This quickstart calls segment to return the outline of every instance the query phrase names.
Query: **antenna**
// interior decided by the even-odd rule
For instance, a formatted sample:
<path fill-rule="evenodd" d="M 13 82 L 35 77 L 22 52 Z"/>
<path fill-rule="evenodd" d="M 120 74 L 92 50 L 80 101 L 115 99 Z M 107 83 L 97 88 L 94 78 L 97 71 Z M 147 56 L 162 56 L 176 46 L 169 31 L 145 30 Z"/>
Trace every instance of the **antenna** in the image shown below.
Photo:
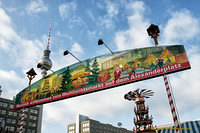
<path fill-rule="evenodd" d="M 49 48 L 50 39 L 51 33 L 52 21 L 53 18 L 51 16 L 50 25 L 48 37 L 47 48 L 48 50 Z"/>

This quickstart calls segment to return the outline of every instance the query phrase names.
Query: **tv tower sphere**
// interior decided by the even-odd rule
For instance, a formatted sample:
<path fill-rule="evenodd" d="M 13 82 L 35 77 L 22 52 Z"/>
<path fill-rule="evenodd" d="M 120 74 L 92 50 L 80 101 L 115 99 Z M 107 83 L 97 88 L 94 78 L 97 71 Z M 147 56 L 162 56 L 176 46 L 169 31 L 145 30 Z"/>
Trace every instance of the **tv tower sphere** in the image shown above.
<path fill-rule="evenodd" d="M 47 74 L 47 71 L 51 69 L 52 65 L 52 62 L 49 57 L 50 56 L 50 52 L 51 52 L 48 48 L 48 46 L 44 51 L 44 55 L 43 56 L 39 62 L 40 66 L 41 65 L 40 69 L 42 70 L 42 73 L 41 73 L 44 78 Z"/>

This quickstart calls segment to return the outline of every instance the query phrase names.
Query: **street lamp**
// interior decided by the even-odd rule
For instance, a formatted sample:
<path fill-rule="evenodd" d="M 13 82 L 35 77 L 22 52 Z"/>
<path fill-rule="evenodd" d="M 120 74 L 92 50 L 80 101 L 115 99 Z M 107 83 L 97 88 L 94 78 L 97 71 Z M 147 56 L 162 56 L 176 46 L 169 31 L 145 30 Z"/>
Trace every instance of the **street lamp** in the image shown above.
<path fill-rule="evenodd" d="M 64 56 L 70 54 L 75 58 L 81 63 L 81 61 L 75 56 L 70 52 L 67 50 L 65 52 L 64 50 L 64 54 L 63 52 Z"/>
<path fill-rule="evenodd" d="M 104 43 L 102 39 L 99 39 L 98 44 L 99 45 L 103 45 L 104 44 L 109 50 L 112 54 L 114 54 L 108 46 Z"/>
<path fill-rule="evenodd" d="M 150 36 L 154 39 L 155 45 L 156 47 L 158 44 L 157 37 L 158 37 L 160 32 L 158 26 L 153 24 L 151 24 L 149 28 L 147 30 L 149 36 Z"/>

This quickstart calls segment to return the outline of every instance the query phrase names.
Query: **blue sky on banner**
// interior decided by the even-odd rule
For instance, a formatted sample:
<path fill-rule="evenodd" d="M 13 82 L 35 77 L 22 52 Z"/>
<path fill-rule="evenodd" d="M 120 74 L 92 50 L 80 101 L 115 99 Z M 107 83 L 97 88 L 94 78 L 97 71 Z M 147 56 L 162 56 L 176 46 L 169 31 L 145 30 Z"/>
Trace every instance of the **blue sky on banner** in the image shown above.
<path fill-rule="evenodd" d="M 200 108 L 199 104 L 200 98 L 199 84 L 200 78 L 200 69 L 199 65 L 200 57 L 200 15 L 199 0 L 184 1 L 180 0 L 175 1 L 169 0 L 145 0 L 141 1 L 131 0 L 99 0 L 95 1 L 91 0 L 62 0 L 58 1 L 52 0 L 20 0 L 16 1 L 10 0 L 0 1 L 0 84 L 3 90 L 2 97 L 11 99 L 17 93 L 27 86 L 28 80 L 25 74 L 32 66 L 36 71 L 38 75 L 33 81 L 34 82 L 41 78 L 40 71 L 36 66 L 41 57 L 46 46 L 49 29 L 50 18 L 53 17 L 52 34 L 50 42 L 51 56 L 54 71 L 66 66 L 77 62 L 77 60 L 70 56 L 63 56 L 63 51 L 69 50 L 80 59 L 83 60 L 110 52 L 103 46 L 97 46 L 97 40 L 102 37 L 106 44 L 114 51 L 152 46 L 155 45 L 153 41 L 148 35 L 146 30 L 151 23 L 158 25 L 161 32 L 158 40 L 160 45 L 184 44 L 192 69 L 185 71 L 169 75 L 181 121 L 196 120 L 200 120 Z M 123 95 L 131 90 L 138 88 L 143 88 L 152 89 L 156 94 L 150 99 L 146 100 L 150 108 L 150 112 L 154 118 L 154 125 L 164 124 L 173 122 L 165 89 L 164 82 L 162 77 L 151 79 L 103 91 L 44 105 L 44 112 L 42 129 L 42 133 L 66 132 L 67 128 L 67 124 L 75 122 L 75 117 L 77 113 L 87 115 L 91 118 L 96 119 L 104 123 L 109 123 L 116 126 L 119 121 L 123 123 L 123 127 L 130 129 L 132 128 L 133 109 L 134 103 L 124 100 Z"/>

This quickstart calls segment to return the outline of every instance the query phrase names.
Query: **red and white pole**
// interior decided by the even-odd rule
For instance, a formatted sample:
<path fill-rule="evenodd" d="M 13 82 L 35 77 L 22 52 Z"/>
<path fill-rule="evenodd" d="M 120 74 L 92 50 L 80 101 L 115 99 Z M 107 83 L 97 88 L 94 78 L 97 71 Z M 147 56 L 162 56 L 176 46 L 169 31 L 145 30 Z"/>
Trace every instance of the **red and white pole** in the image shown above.
<path fill-rule="evenodd" d="M 167 93 L 170 106 L 171 111 L 173 118 L 174 123 L 176 128 L 176 132 L 178 133 L 180 132 L 178 131 L 182 131 L 178 129 L 180 129 L 179 123 L 179 119 L 177 115 L 178 112 L 177 111 L 175 107 L 175 102 L 174 102 L 172 94 L 170 89 L 169 84 L 167 77 L 167 75 L 165 74 L 163 75 L 164 79 Z M 160 32 L 158 26 L 151 24 L 149 28 L 148 27 L 147 31 L 149 35 L 150 36 L 154 39 L 155 45 L 156 48 L 158 45 L 157 37 L 158 37 Z"/>
<path fill-rule="evenodd" d="M 19 133 L 22 133 L 23 128 L 23 124 L 25 112 L 25 108 L 23 108 L 22 111 L 21 121 L 20 126 Z"/>
<path fill-rule="evenodd" d="M 166 90 L 168 97 L 169 102 L 172 115 L 175 126 L 176 132 L 179 133 L 180 126 L 179 125 L 179 121 L 176 111 L 175 105 L 174 104 L 176 103 L 174 103 L 172 95 L 170 89 L 168 80 L 167 75 L 164 74 L 163 76 L 165 84 Z"/>
<path fill-rule="evenodd" d="M 26 73 L 29 80 L 29 85 L 28 83 L 29 87 L 30 87 L 31 83 L 31 81 L 35 76 L 36 75 L 37 75 L 34 70 L 33 68 Z M 25 114 L 25 109 L 23 106 L 22 113 L 20 126 L 19 133 L 22 133 L 23 127 L 24 118 Z M 30 88 L 29 88 L 29 89 L 30 89 Z"/>

